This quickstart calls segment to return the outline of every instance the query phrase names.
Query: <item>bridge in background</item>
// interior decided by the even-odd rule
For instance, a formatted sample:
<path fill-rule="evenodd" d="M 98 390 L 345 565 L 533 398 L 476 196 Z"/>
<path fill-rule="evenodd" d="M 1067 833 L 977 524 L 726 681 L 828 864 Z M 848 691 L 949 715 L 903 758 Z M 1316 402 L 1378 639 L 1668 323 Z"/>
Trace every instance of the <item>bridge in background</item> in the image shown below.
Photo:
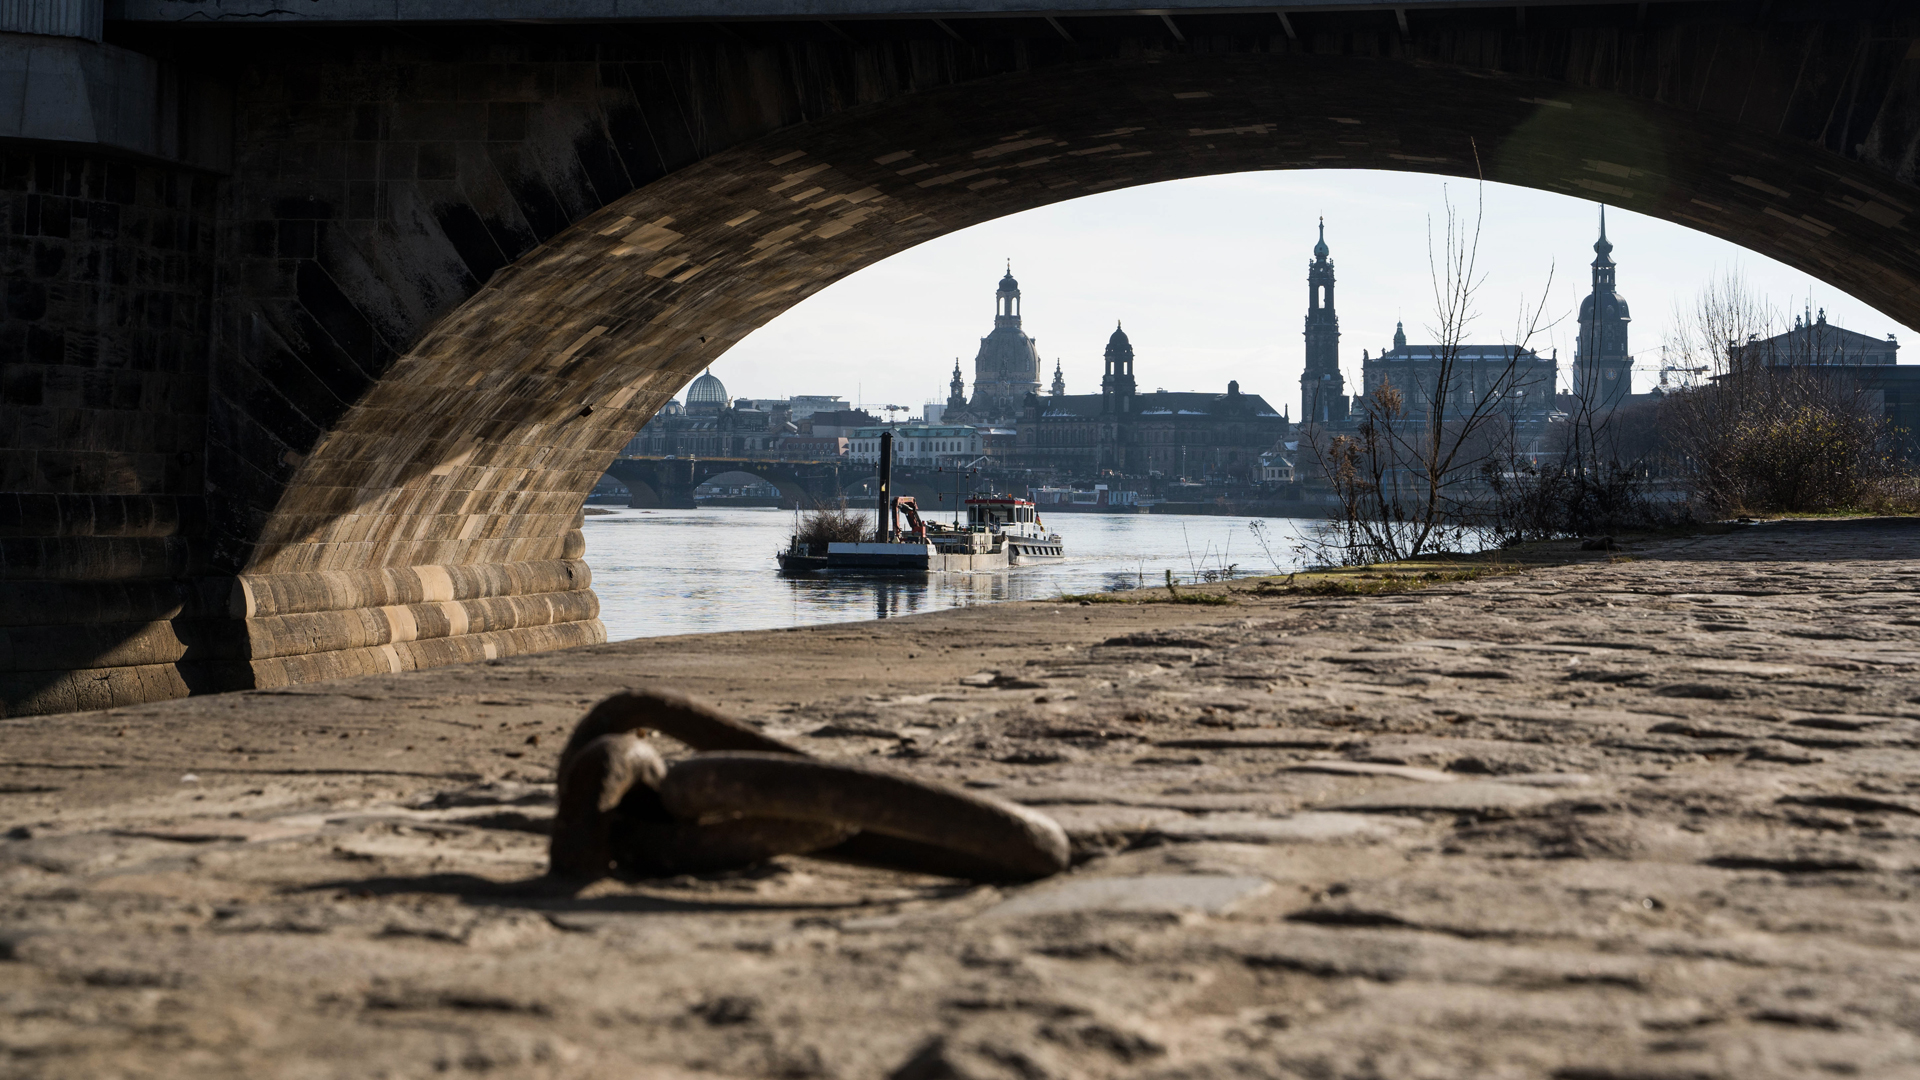
<path fill-rule="evenodd" d="M 672 508 L 694 508 L 696 487 L 717 477 L 732 473 L 745 473 L 767 481 L 780 491 L 782 507 L 807 509 L 830 505 L 849 495 L 848 481 L 870 475 L 872 468 L 850 466 L 844 459 L 795 461 L 749 458 L 669 457 L 620 456 L 611 463 L 605 472 L 627 486 L 633 494 L 632 505 Z"/>
<path fill-rule="evenodd" d="M 872 507 L 878 486 L 873 465 L 838 459 L 796 461 L 762 458 L 675 457 L 620 456 L 609 465 L 605 473 L 625 484 L 634 495 L 633 505 L 688 509 L 697 506 L 693 490 L 706 481 L 731 473 L 743 473 L 763 479 L 780 490 L 783 508 L 811 509 L 841 504 Z M 1025 493 L 1029 470 L 981 468 L 960 471 L 896 465 L 894 472 L 895 493 L 916 497 L 924 513 L 950 512 L 973 492 Z"/>
<path fill-rule="evenodd" d="M 1006 214 L 1129 185 L 1251 169 L 1372 168 L 1474 176 L 1611 202 L 1711 233 L 1797 267 L 1909 323 L 1919 322 L 1920 15 L 1880 0 L 1168 4 L 1145 10 L 1092 0 L 301 0 L 47 0 L 0 7 L 0 201 L 7 278 L 0 322 L 0 701 L 10 713 L 70 709 L 476 659 L 603 638 L 583 561 L 579 503 L 632 433 L 691 377 L 757 326 L 844 275 L 926 240 Z"/>

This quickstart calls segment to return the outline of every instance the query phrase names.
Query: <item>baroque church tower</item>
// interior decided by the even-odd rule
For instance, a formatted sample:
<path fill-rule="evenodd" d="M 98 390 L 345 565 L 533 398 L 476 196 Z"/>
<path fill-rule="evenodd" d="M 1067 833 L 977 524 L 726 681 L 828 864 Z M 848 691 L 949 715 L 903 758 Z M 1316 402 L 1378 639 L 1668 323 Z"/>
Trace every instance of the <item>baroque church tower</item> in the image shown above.
<path fill-rule="evenodd" d="M 1051 395 L 1057 397 L 1065 395 L 1066 389 L 1062 369 L 1058 357 L 1051 387 Z"/>
<path fill-rule="evenodd" d="M 1118 321 L 1104 352 L 1105 368 L 1102 381 L 1102 413 L 1117 416 L 1131 412 L 1136 389 L 1133 369 L 1135 352 Z"/>
<path fill-rule="evenodd" d="M 1610 410 L 1622 403 L 1630 391 L 1632 360 L 1628 350 L 1628 327 L 1631 320 L 1627 300 L 1616 290 L 1616 266 L 1610 255 L 1613 247 L 1606 237 L 1603 205 L 1600 214 L 1600 235 L 1594 246 L 1596 257 L 1592 264 L 1592 290 L 1579 309 L 1575 360 L 1572 369 L 1572 393 L 1597 409 Z"/>
<path fill-rule="evenodd" d="M 1349 404 L 1339 366 L 1339 330 L 1334 301 L 1335 274 L 1324 235 L 1323 218 L 1309 269 L 1309 307 L 1305 322 L 1305 365 L 1302 377 L 1302 407 L 1300 417 L 1302 423 L 1341 424 L 1347 420 Z"/>
<path fill-rule="evenodd" d="M 1021 295 L 1017 280 L 1012 277 L 1009 265 L 1006 275 L 1000 280 L 996 294 L 996 312 L 994 330 L 982 340 L 975 362 L 974 395 L 969 411 L 975 418 L 986 420 L 1009 418 L 1017 415 L 1026 396 L 1040 390 L 1040 361 L 1034 341 L 1022 332 Z"/>
<path fill-rule="evenodd" d="M 943 416 L 948 417 L 957 417 L 965 413 L 967 405 L 964 381 L 959 360 L 956 356 L 954 369 L 950 381 L 950 391 Z"/>
<path fill-rule="evenodd" d="M 1134 349 L 1118 321 L 1104 351 L 1104 373 L 1102 378 L 1098 428 L 1099 447 L 1096 457 L 1097 469 L 1125 472 L 1128 462 L 1129 432 L 1135 406 Z"/>

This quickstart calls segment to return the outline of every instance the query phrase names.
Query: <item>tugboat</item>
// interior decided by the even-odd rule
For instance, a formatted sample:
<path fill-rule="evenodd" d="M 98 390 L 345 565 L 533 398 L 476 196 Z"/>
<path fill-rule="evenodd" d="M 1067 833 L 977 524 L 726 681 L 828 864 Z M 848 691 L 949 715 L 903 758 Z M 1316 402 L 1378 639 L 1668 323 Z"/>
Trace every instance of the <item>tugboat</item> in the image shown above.
<path fill-rule="evenodd" d="M 811 547 L 797 534 L 792 537 L 788 549 L 776 551 L 776 560 L 783 574 L 804 574 L 826 569 L 828 560 L 825 554 L 814 554 Z"/>
<path fill-rule="evenodd" d="M 913 497 L 891 495 L 892 432 L 884 433 L 880 438 L 879 505 L 884 508 L 874 541 L 830 542 L 823 557 L 798 539 L 776 556 L 784 572 L 814 572 L 916 573 L 984 571 L 1060 558 L 1064 554 L 1060 535 L 1048 532 L 1031 501 L 1008 497 L 978 497 L 967 500 L 968 519 L 966 525 L 951 527 L 923 520 Z"/>
<path fill-rule="evenodd" d="M 878 541 L 828 544 L 825 571 L 898 573 L 961 572 L 1006 569 L 1010 564 L 1008 553 L 999 535 L 982 526 L 951 528 L 922 520 L 913 497 L 901 496 L 883 499 L 889 510 L 883 518 Z M 906 518 L 904 530 L 899 519 Z"/>
<path fill-rule="evenodd" d="M 969 498 L 966 503 L 969 527 L 985 530 L 997 538 L 995 547 L 1004 548 L 1010 565 L 1056 560 L 1063 557 L 1063 545 L 1060 535 L 1047 531 L 1033 502 L 1023 499 L 999 496 Z"/>

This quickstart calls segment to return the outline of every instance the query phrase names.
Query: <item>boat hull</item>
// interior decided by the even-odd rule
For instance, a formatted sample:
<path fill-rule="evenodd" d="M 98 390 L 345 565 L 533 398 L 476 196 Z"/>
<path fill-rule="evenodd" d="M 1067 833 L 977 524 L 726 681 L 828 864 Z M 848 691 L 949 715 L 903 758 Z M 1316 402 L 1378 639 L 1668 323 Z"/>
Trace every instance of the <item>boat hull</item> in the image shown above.
<path fill-rule="evenodd" d="M 828 562 L 827 556 L 818 556 L 787 551 L 776 553 L 776 558 L 782 573 L 789 574 L 807 574 L 825 570 Z"/>
<path fill-rule="evenodd" d="M 1040 562 L 1049 562 L 1058 561 L 1064 557 L 1063 545 L 1057 540 L 1043 540 L 1034 538 L 1008 537 L 1005 545 L 1011 565 L 1022 565 Z"/>
<path fill-rule="evenodd" d="M 825 571 L 830 572 L 884 573 L 911 573 L 976 572 L 1006 569 L 1012 564 L 1005 552 L 943 553 L 929 544 L 834 543 L 829 546 Z"/>

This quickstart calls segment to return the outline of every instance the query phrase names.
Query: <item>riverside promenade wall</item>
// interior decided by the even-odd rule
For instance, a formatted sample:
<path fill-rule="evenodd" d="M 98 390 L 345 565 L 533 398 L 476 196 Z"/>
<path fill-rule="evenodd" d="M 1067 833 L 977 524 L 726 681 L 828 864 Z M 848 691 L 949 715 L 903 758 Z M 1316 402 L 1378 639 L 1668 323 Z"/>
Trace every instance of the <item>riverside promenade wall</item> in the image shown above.
<path fill-rule="evenodd" d="M 1677 540 L 1404 594 L 1243 597 L 1234 606 L 1021 603 L 803 630 L 640 640 L 488 663 L 0 723 L 0 970 L 0 1074 L 23 1077 L 1233 1077 L 1780 1077 L 1920 1074 L 1920 615 L 1920 521 L 1765 523 L 1722 536 Z M 687 689 L 827 757 L 876 761 L 985 789 L 1053 813 L 1074 839 L 1073 871 L 1029 886 L 995 888 L 794 858 L 751 872 L 598 885 L 567 895 L 540 883 L 553 756 L 575 717 L 607 692 L 638 683 Z"/>

